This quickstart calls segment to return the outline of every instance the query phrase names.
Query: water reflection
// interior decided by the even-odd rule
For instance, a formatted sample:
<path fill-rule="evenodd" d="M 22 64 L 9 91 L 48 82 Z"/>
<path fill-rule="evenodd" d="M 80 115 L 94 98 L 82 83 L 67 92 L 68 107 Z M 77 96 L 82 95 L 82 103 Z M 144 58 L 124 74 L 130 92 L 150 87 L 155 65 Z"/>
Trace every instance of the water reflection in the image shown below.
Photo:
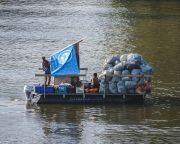
<path fill-rule="evenodd" d="M 66 143 L 67 141 L 71 143 L 79 143 L 82 131 L 82 124 L 81 126 L 80 121 L 82 118 L 83 110 L 83 106 L 75 106 L 67 105 L 69 106 L 61 105 L 44 105 L 36 107 L 35 113 L 41 122 L 42 123 L 43 123 L 42 129 L 44 132 L 44 136 L 47 137 L 48 141 L 54 142 L 58 143 L 56 142 Z"/>
<path fill-rule="evenodd" d="M 180 78 L 179 74 L 180 68 L 180 53 L 179 49 L 180 43 L 179 39 L 180 35 L 180 18 L 179 0 L 166 1 L 162 0 L 155 1 L 139 0 L 75 0 L 62 1 L 54 0 L 30 0 L 0 0 L 0 75 L 1 83 L 0 87 L 1 107 L 0 127 L 4 128 L 0 130 L 0 142 L 3 143 L 179 143 L 180 125 L 179 119 L 180 111 L 179 113 Z M 88 67 L 90 76 L 94 72 L 100 72 L 102 68 L 104 59 L 110 55 L 119 53 L 134 52 L 141 53 L 145 58 L 149 62 L 155 67 L 155 74 L 153 80 L 153 98 L 149 99 L 146 105 L 140 106 L 125 105 L 121 106 L 117 105 L 103 106 L 91 105 L 87 106 L 69 105 L 46 105 L 34 107 L 28 106 L 25 111 L 21 105 L 11 101 L 17 99 L 24 99 L 23 86 L 26 84 L 30 84 L 41 82 L 41 79 L 35 79 L 34 74 L 40 65 L 41 55 L 48 57 L 54 52 L 70 43 L 76 41 L 82 37 L 86 37 L 85 41 L 82 43 L 80 51 L 81 55 L 82 67 Z M 16 132 L 21 132 L 21 136 Z"/>
<path fill-rule="evenodd" d="M 111 142 L 111 141 L 116 142 L 143 142 L 157 141 L 157 137 L 159 137 L 158 142 L 175 142 L 180 139 L 174 139 L 175 136 L 177 138 L 180 131 L 179 111 L 178 107 L 156 106 L 132 105 L 68 105 L 39 105 L 34 112 L 39 121 L 42 125 L 42 129 L 44 132 L 44 134 L 50 142 L 56 141 L 59 139 L 64 142 L 66 141 L 78 143 Z M 160 138 L 165 136 L 166 135 L 169 137 L 166 139 Z M 143 136 L 143 141 L 142 138 L 142 134 Z"/>

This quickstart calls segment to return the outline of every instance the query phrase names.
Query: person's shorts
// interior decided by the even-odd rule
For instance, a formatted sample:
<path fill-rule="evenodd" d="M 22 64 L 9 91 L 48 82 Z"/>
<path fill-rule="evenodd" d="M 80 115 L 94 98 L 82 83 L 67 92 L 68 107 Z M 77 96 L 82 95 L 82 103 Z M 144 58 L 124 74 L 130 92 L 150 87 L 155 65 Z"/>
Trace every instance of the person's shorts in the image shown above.
<path fill-rule="evenodd" d="M 50 70 L 49 69 L 45 71 L 45 74 L 51 74 Z"/>

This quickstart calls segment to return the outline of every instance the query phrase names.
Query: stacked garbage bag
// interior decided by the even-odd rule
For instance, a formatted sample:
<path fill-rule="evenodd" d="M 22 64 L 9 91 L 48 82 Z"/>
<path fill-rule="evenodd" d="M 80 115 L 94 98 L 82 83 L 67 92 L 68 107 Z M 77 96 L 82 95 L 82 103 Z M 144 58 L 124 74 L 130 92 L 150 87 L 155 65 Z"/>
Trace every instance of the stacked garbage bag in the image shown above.
<path fill-rule="evenodd" d="M 113 56 L 106 60 L 103 69 L 102 73 L 99 75 L 100 87 L 99 92 L 102 93 L 121 94 L 134 94 L 138 93 L 139 94 L 143 94 L 150 93 L 150 87 L 151 77 L 153 73 L 153 69 L 151 65 L 147 63 L 141 55 L 136 53 L 132 53 L 128 54 L 118 55 Z"/>

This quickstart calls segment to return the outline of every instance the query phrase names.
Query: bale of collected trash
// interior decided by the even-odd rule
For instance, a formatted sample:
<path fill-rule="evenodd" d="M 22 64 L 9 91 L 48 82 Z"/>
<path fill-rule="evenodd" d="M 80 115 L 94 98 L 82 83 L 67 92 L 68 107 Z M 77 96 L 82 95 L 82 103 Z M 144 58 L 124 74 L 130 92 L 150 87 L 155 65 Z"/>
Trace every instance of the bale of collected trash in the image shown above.
<path fill-rule="evenodd" d="M 109 93 L 109 89 L 108 84 L 104 82 L 100 82 L 99 93 Z"/>
<path fill-rule="evenodd" d="M 119 81 L 117 84 L 117 89 L 119 94 L 126 94 L 126 89 L 123 81 Z"/>
<path fill-rule="evenodd" d="M 109 64 L 114 65 L 119 62 L 120 62 L 120 55 L 115 55 L 111 57 L 109 57 L 109 58 L 105 60 L 105 64 Z"/>
<path fill-rule="evenodd" d="M 117 55 L 110 57 L 105 61 L 102 73 L 101 73 L 99 78 L 100 82 L 100 87 L 99 92 L 102 93 L 106 92 L 114 94 L 118 93 L 121 94 L 125 94 L 129 93 L 133 94 L 137 93 L 137 88 L 139 93 L 141 89 L 141 91 L 145 92 L 147 88 L 151 87 L 146 85 L 150 84 L 151 80 L 151 76 L 153 73 L 153 69 L 151 65 L 147 63 L 141 55 L 136 53 L 131 53 L 129 54 Z M 143 90 L 142 86 L 146 87 L 146 89 L 144 88 Z M 150 91 L 149 88 L 148 91 Z"/>
<path fill-rule="evenodd" d="M 140 70 L 142 69 L 134 69 L 131 71 L 131 75 L 140 75 L 142 71 Z M 140 79 L 139 77 L 132 77 L 132 81 L 138 82 Z"/>

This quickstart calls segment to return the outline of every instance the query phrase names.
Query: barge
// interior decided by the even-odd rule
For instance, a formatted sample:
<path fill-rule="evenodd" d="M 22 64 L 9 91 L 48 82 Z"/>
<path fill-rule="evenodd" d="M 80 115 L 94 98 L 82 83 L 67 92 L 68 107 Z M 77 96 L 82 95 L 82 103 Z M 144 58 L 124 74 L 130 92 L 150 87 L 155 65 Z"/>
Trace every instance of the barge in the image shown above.
<path fill-rule="evenodd" d="M 35 93 L 37 94 L 32 94 L 30 100 L 32 103 L 41 104 L 120 104 L 124 103 L 129 104 L 143 104 L 145 97 L 145 95 L 139 94 L 123 94 L 125 95 L 117 94 L 79 94 L 74 93 L 70 94 L 59 94 L 53 93 L 45 94 L 39 94 Z"/>
<path fill-rule="evenodd" d="M 134 89 L 134 92 L 123 92 L 122 86 L 120 86 L 120 91 L 114 93 L 111 91 L 105 89 L 109 86 L 109 82 L 106 81 L 106 75 L 105 73 L 104 86 L 103 84 L 104 90 L 98 91 L 91 93 L 86 93 L 85 88 L 91 83 L 87 81 L 87 72 L 88 68 L 80 68 L 79 44 L 82 40 L 77 42 L 68 46 L 52 55 L 50 59 L 51 69 L 51 74 L 35 74 L 36 77 L 44 77 L 49 76 L 53 78 L 53 82 L 50 86 L 46 86 L 46 84 L 37 86 L 36 85 L 32 86 L 25 86 L 24 91 L 26 95 L 26 99 L 32 103 L 41 104 L 111 104 L 132 103 L 137 104 L 141 104 L 144 102 L 146 95 L 146 90 L 142 92 L 138 92 L 138 91 Z M 152 74 L 127 73 L 128 70 L 125 70 L 127 74 L 120 74 L 115 76 L 116 78 L 120 76 L 122 80 L 123 77 L 128 78 L 127 84 L 131 87 L 134 82 L 132 83 L 128 80 L 134 78 L 139 79 L 150 78 Z M 75 77 L 82 85 L 76 85 L 72 84 L 72 80 L 73 82 Z M 70 87 L 64 84 L 66 83 L 70 84 Z M 113 83 L 118 84 L 118 81 Z M 118 68 L 117 66 L 116 64 L 116 68 Z M 110 84 L 112 85 L 112 81 Z M 80 91 L 77 89 L 81 89 Z"/>

